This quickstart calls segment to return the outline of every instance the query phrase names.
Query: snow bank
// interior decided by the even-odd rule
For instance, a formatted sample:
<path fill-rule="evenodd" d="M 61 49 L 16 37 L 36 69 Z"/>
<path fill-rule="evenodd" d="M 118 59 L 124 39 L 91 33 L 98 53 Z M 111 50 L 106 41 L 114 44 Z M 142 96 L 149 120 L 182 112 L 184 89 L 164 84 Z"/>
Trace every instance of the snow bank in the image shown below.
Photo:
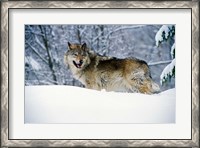
<path fill-rule="evenodd" d="M 175 89 L 171 89 L 156 95 L 149 95 L 133 93 L 121 93 L 90 90 L 83 88 L 76 87 L 72 86 L 25 86 L 25 123 L 67 123 L 175 123 Z"/>

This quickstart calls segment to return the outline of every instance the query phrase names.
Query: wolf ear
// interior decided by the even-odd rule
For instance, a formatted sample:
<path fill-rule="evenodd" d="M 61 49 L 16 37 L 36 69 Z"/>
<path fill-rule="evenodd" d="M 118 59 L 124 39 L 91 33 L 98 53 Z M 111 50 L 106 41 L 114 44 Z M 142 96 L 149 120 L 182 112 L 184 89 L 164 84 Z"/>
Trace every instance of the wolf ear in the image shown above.
<path fill-rule="evenodd" d="M 71 47 L 71 43 L 69 41 L 68 44 L 69 49 L 73 49 Z"/>
<path fill-rule="evenodd" d="M 83 43 L 81 47 L 82 50 L 86 50 L 86 45 L 87 47 L 86 43 Z"/>

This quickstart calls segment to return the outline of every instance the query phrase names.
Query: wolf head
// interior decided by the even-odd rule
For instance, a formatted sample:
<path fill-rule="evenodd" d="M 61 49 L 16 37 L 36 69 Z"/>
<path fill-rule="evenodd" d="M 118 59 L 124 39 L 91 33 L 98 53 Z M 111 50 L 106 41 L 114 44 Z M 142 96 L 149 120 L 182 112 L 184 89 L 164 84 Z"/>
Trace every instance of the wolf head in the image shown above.
<path fill-rule="evenodd" d="M 88 50 L 86 43 L 80 44 L 72 44 L 68 42 L 68 50 L 65 55 L 65 60 L 66 64 L 68 64 L 72 69 L 81 70 L 87 66 L 90 62 L 89 54 L 88 52 L 89 48 Z"/>

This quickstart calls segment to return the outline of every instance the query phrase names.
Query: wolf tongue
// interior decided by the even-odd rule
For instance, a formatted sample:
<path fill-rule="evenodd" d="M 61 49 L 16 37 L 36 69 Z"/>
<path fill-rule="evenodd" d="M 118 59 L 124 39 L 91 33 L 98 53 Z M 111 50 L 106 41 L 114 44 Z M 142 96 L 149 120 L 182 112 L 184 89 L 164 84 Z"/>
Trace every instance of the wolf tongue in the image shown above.
<path fill-rule="evenodd" d="M 78 63 L 77 64 L 74 60 L 73 62 L 74 64 L 77 68 L 81 68 L 82 62 Z"/>
<path fill-rule="evenodd" d="M 76 63 L 74 60 L 73 63 L 77 68 L 80 68 L 81 65 Z"/>
<path fill-rule="evenodd" d="M 81 64 L 77 64 L 77 67 L 80 68 L 81 66 Z"/>

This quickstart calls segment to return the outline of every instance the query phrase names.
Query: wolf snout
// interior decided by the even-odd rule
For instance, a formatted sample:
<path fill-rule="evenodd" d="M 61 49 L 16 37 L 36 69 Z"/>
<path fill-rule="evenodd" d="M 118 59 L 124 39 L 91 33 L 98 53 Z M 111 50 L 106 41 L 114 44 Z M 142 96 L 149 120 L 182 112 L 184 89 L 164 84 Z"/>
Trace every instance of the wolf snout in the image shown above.
<path fill-rule="evenodd" d="M 81 68 L 82 64 L 83 64 L 83 60 L 78 61 L 80 62 L 73 61 L 73 63 L 77 68 Z"/>
<path fill-rule="evenodd" d="M 83 64 L 83 60 L 80 60 L 79 63 L 82 64 Z"/>

